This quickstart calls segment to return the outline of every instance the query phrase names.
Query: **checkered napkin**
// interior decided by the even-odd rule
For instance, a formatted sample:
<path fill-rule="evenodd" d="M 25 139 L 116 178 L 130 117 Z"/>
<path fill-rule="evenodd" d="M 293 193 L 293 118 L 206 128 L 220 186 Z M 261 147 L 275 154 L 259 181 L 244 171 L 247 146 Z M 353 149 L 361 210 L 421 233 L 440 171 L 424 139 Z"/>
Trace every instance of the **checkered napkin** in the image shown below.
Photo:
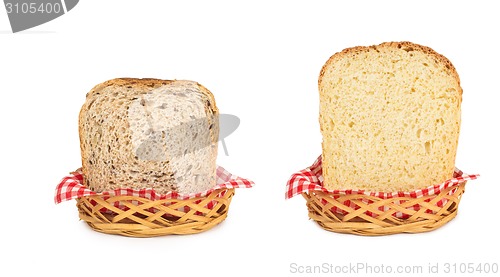
<path fill-rule="evenodd" d="M 334 198 L 337 199 L 341 195 L 360 194 L 386 199 L 401 197 L 419 198 L 424 196 L 435 195 L 439 194 L 443 190 L 469 180 L 473 180 L 478 178 L 479 174 L 468 175 L 456 168 L 452 179 L 447 180 L 441 184 L 429 186 L 429 187 L 409 192 L 373 192 L 361 190 L 346 189 L 344 190 L 328 190 L 323 187 L 322 164 L 321 154 L 311 166 L 292 175 L 287 183 L 287 189 L 285 194 L 285 198 L 288 199 L 305 192 L 314 191 L 322 191 L 328 193 L 335 194 Z M 442 208 L 446 203 L 448 199 L 442 199 L 435 204 Z M 346 212 L 335 207 L 334 206 L 333 212 L 341 214 L 346 214 Z M 346 201 L 345 205 L 355 209 L 357 207 L 352 203 Z M 399 214 L 395 216 L 403 218 L 408 215 Z M 452 189 L 449 194 L 453 194 L 456 190 Z M 372 214 L 368 214 L 371 216 L 376 216 Z M 384 210 L 388 210 L 387 206 Z M 415 207 L 415 209 L 419 209 L 419 207 Z"/>
<path fill-rule="evenodd" d="M 107 197 L 116 196 L 130 196 L 141 197 L 153 200 L 173 199 L 184 200 L 206 196 L 215 190 L 223 188 L 229 189 L 234 188 L 250 188 L 255 184 L 252 181 L 233 175 L 219 165 L 216 172 L 217 178 L 216 186 L 203 192 L 188 194 L 182 194 L 175 192 L 169 192 L 166 194 L 161 194 L 155 193 L 153 189 L 143 189 L 137 190 L 124 188 L 100 193 L 97 193 L 89 189 L 83 185 L 83 175 L 81 169 L 71 173 L 60 181 L 55 190 L 54 202 L 58 204 L 64 201 L 75 199 L 80 197 L 100 194 Z"/>

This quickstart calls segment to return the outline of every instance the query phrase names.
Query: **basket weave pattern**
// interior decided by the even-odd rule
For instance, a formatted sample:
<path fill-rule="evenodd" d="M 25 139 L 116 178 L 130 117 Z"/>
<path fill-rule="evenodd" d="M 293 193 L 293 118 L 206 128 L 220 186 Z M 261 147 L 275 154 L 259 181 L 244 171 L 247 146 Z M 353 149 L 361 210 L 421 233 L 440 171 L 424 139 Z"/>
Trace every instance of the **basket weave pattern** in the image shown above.
<path fill-rule="evenodd" d="M 77 198 L 77 205 L 80 219 L 85 221 L 92 229 L 100 232 L 135 237 L 148 237 L 178 234 L 193 234 L 205 231 L 222 222 L 227 216 L 229 206 L 234 193 L 234 189 L 217 189 L 206 196 L 189 199 L 173 199 L 151 200 L 143 197 L 119 195 L 115 196 L 94 195 Z"/>
<path fill-rule="evenodd" d="M 397 197 L 384 199 L 379 197 L 362 194 L 337 194 L 320 191 L 312 191 L 301 193 L 307 202 L 309 217 L 315 221 L 324 229 L 329 231 L 369 236 L 386 235 L 400 233 L 417 233 L 431 231 L 447 223 L 455 217 L 461 197 L 464 192 L 466 181 L 444 189 L 438 194 L 422 196 L 418 198 L 406 197 Z"/>

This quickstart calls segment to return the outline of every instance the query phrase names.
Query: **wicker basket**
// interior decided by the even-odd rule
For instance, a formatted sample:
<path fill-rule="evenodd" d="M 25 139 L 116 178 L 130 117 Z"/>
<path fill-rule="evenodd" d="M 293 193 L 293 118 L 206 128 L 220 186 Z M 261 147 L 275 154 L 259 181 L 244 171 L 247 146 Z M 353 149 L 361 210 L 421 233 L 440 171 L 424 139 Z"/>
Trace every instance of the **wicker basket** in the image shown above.
<path fill-rule="evenodd" d="M 104 233 L 135 237 L 150 237 L 177 234 L 193 234 L 202 232 L 210 229 L 224 220 L 227 216 L 229 206 L 234 193 L 234 189 L 216 189 L 207 196 L 184 200 L 175 199 L 153 200 L 132 196 L 112 196 L 94 195 L 77 198 L 77 204 L 80 219 L 85 221 L 93 230 Z"/>
<path fill-rule="evenodd" d="M 423 196 L 418 198 L 398 197 L 387 199 L 361 194 L 336 194 L 319 191 L 310 191 L 301 194 L 307 201 L 309 217 L 318 223 L 323 229 L 334 232 L 370 236 L 387 235 L 401 233 L 417 233 L 431 231 L 447 223 L 455 217 L 461 197 L 464 192 L 466 181 L 442 190 L 439 194 Z M 437 205 L 440 200 L 445 205 Z M 341 210 L 345 212 L 332 212 Z M 405 217 L 398 216 L 402 214 Z"/>

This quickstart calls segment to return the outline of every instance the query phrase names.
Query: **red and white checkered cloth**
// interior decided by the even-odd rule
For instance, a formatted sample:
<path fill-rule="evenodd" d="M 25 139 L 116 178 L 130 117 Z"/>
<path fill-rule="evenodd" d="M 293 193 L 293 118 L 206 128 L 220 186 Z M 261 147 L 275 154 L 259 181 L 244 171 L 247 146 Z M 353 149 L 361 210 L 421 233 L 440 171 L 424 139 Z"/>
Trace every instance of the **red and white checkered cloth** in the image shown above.
<path fill-rule="evenodd" d="M 222 167 L 218 166 L 216 171 L 217 179 L 216 186 L 208 190 L 202 192 L 189 194 L 183 194 L 175 192 L 169 192 L 166 194 L 155 193 L 154 189 L 143 189 L 137 190 L 124 188 L 98 193 L 94 192 L 83 185 L 83 177 L 81 169 L 78 170 L 63 178 L 57 186 L 55 190 L 54 200 L 56 204 L 81 197 L 93 195 L 103 195 L 107 198 L 113 196 L 130 196 L 141 197 L 153 200 L 175 199 L 180 200 L 184 200 L 206 196 L 215 190 L 223 188 L 229 189 L 236 188 L 251 188 L 254 184 L 254 182 L 237 176 L 230 173 Z M 119 203 L 116 203 L 117 208 L 122 208 Z M 208 208 L 210 208 L 210 202 Z"/>
<path fill-rule="evenodd" d="M 473 180 L 478 178 L 480 174 L 465 174 L 455 167 L 454 177 L 440 184 L 428 186 L 429 187 L 409 192 L 373 192 L 361 190 L 346 189 L 344 190 L 328 190 L 323 187 L 322 164 L 321 154 L 311 166 L 292 175 L 287 183 L 287 188 L 285 198 L 288 199 L 305 192 L 314 191 L 321 191 L 339 195 L 360 194 L 386 199 L 401 197 L 420 198 L 420 197 L 439 194 L 443 190 L 452 186 L 456 186 L 459 184 L 469 180 Z M 436 203 L 439 207 L 443 207 L 446 203 L 448 199 L 442 199 Z M 354 204 L 349 202 L 343 204 L 354 209 L 357 207 Z M 340 209 L 334 208 L 333 212 L 344 214 L 347 213 Z M 397 217 L 404 218 L 408 215 L 400 214 L 396 214 Z M 449 194 L 452 194 L 456 191 L 452 189 Z M 381 211 L 385 211 L 389 208 L 387 207 Z M 415 207 L 416 211 L 420 207 Z M 372 214 L 368 214 L 371 216 L 376 216 Z"/>

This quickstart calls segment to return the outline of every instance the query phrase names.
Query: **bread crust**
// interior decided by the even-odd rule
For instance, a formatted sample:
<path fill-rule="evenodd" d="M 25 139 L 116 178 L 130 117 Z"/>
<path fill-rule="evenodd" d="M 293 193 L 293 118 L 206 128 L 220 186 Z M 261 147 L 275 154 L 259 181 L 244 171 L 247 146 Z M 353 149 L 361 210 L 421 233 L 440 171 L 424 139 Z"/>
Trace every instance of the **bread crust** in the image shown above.
<path fill-rule="evenodd" d="M 343 50 L 332 55 L 326 62 L 321 69 L 318 80 L 318 84 L 320 87 L 326 69 L 336 60 L 348 55 L 357 55 L 358 53 L 367 52 L 373 49 L 377 51 L 382 48 L 388 48 L 407 49 L 411 51 L 419 51 L 427 54 L 432 56 L 439 62 L 444 64 L 448 71 L 450 75 L 454 76 L 455 79 L 460 86 L 460 79 L 455 67 L 453 65 L 446 57 L 429 47 L 407 41 L 396 42 L 384 42 L 380 44 L 376 45 L 366 46 L 357 46 L 344 49 Z M 461 96 L 463 92 L 461 88 L 459 92 Z"/>

